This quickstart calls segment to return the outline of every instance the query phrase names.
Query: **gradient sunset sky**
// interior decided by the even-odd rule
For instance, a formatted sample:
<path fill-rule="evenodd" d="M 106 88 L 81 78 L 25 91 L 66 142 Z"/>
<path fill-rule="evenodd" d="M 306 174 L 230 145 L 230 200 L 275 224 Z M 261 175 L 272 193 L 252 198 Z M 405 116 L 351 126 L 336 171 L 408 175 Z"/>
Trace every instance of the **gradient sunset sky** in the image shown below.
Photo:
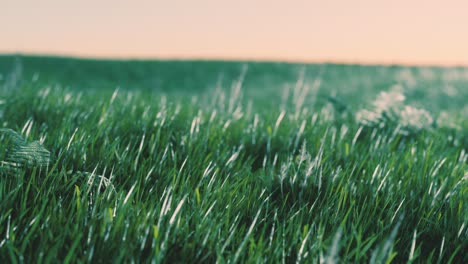
<path fill-rule="evenodd" d="M 164 1 L 82 0 L 71 1 L 61 0 L 34 1 L 30 0 L 2 0 L 0 10 L 0 53 L 25 53 L 127 58 L 180 58 L 277 60 L 318 62 L 325 61 L 356 63 L 387 63 L 452 65 L 457 64 L 468 65 L 468 0 L 435 1 L 431 0 L 396 0 L 390 1 L 368 0 L 309 0 L 276 1 L 272 0 L 238 0 L 234 1 L 212 0 L 168 0 Z"/>

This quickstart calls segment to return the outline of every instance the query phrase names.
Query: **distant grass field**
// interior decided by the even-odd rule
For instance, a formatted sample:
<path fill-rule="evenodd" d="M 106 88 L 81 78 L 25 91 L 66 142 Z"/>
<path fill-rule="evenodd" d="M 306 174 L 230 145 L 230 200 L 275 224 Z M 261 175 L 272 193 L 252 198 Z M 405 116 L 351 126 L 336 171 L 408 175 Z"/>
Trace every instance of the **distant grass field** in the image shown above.
<path fill-rule="evenodd" d="M 453 68 L 238 62 L 182 61 L 124 61 L 0 55 L 0 129 L 10 129 L 0 131 L 0 212 L 0 262 L 5 263 L 95 262 L 234 263 L 468 263 L 468 68 Z"/>

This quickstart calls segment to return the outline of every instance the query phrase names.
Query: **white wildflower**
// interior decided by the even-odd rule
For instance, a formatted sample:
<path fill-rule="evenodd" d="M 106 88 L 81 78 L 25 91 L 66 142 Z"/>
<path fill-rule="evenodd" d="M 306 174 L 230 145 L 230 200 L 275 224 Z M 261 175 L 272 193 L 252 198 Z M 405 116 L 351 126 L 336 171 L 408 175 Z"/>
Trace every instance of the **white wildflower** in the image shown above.
<path fill-rule="evenodd" d="M 431 126 L 434 120 L 430 113 L 423 109 L 416 108 L 409 106 L 405 106 L 403 110 L 399 114 L 399 118 L 400 124 L 403 129 L 411 131 L 419 131 L 423 129 L 427 128 Z"/>
<path fill-rule="evenodd" d="M 389 112 L 393 112 L 400 108 L 402 106 L 402 102 L 405 100 L 405 96 L 400 92 L 395 90 L 394 91 L 386 92 L 381 92 L 373 103 L 376 112 L 378 113 Z"/>
<path fill-rule="evenodd" d="M 434 120 L 432 116 L 428 111 L 410 106 L 404 104 L 405 97 L 401 91 L 402 90 L 401 86 L 394 86 L 390 92 L 381 92 L 373 103 L 373 109 L 369 110 L 364 109 L 356 113 L 356 118 L 358 122 L 366 126 L 383 128 L 384 127 L 398 126 L 398 132 L 405 135 L 429 128 L 433 124 Z"/>
<path fill-rule="evenodd" d="M 363 109 L 363 110 L 358 111 L 356 115 L 356 119 L 361 123 L 365 125 L 374 125 L 381 122 L 382 115 L 381 114 L 381 113 L 376 112 Z"/>

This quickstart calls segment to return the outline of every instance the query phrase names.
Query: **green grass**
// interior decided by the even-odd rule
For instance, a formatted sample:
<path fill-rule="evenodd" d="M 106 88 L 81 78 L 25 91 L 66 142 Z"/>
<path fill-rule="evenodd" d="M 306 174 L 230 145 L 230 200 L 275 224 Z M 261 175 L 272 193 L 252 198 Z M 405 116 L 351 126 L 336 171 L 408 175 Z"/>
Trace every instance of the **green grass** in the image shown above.
<path fill-rule="evenodd" d="M 0 260 L 11 263 L 86 262 L 164 262 L 315 263 L 320 262 L 389 263 L 467 263 L 468 246 L 468 69 L 457 68 L 339 65 L 307 65 L 276 63 L 186 61 L 107 61 L 46 57 L 28 57 L 0 56 L 0 124 L 21 134 L 29 142 L 39 140 L 50 153 L 52 161 L 48 167 L 28 166 L 0 173 Z M 406 98 L 405 105 L 426 109 L 434 118 L 434 124 L 410 133 L 401 133 L 400 119 L 382 119 L 383 126 L 364 126 L 354 117 L 362 109 L 372 109 L 372 101 L 383 91 L 389 91 L 395 83 L 401 84 Z M 0 137 L 3 149 L 8 136 L 3 133 Z M 2 161 L 9 155 L 2 149 Z"/>

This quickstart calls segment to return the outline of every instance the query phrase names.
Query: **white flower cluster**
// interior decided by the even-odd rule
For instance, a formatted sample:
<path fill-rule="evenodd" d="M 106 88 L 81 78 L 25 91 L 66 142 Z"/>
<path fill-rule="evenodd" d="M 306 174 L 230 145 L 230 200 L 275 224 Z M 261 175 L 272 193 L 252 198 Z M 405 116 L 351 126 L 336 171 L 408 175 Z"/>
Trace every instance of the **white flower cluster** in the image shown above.
<path fill-rule="evenodd" d="M 397 132 L 405 135 L 429 128 L 433 124 L 434 120 L 430 113 L 428 111 L 410 106 L 404 104 L 405 96 L 400 92 L 396 90 L 393 90 L 389 92 L 381 92 L 373 103 L 373 110 L 368 110 L 364 109 L 359 111 L 356 115 L 358 122 L 366 126 L 383 128 L 386 127 L 395 127 L 399 130 Z"/>
<path fill-rule="evenodd" d="M 417 131 L 425 129 L 429 127 L 433 124 L 434 120 L 430 113 L 424 109 L 420 109 L 409 106 L 405 106 L 403 110 L 400 113 L 400 125 L 407 130 L 412 131 Z"/>
<path fill-rule="evenodd" d="M 373 106 L 375 107 L 375 111 L 380 113 L 385 112 L 393 112 L 398 111 L 403 104 L 405 97 L 401 92 L 394 90 L 395 91 L 386 92 L 382 92 L 378 95 L 377 99 L 373 102 Z"/>

